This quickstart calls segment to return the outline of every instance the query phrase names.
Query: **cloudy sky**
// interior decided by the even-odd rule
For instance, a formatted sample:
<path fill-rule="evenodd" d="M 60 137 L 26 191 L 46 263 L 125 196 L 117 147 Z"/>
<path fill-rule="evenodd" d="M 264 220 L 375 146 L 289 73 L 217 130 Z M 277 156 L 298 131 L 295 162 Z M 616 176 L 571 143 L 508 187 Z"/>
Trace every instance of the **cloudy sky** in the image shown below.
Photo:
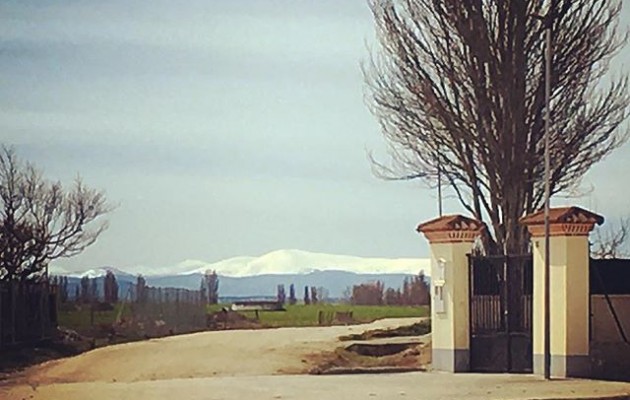
<path fill-rule="evenodd" d="M 70 270 L 102 265 L 129 266 L 173 265 L 187 258 L 214 261 L 237 255 L 259 255 L 282 247 L 350 255 L 388 257 L 427 257 L 429 248 L 414 230 L 415 225 L 436 215 L 435 193 L 418 183 L 389 183 L 374 179 L 365 153 L 369 150 L 382 155 L 385 147 L 376 122 L 364 105 L 360 63 L 369 54 L 365 47 L 374 41 L 371 16 L 364 0 L 245 0 L 153 1 L 149 2 L 68 0 L 60 1 L 0 1 L 0 136 L 5 144 L 14 145 L 20 155 L 42 167 L 49 177 L 69 182 L 78 172 L 90 186 L 104 189 L 117 208 L 109 217 L 110 229 L 84 254 L 59 263 Z M 630 212 L 630 190 L 624 185 L 630 166 L 630 146 L 626 146 L 594 169 L 584 181 L 596 191 L 573 201 L 613 218 Z M 446 212 L 461 212 L 453 199 L 446 201 Z M 628 49 L 619 58 L 618 68 L 630 60 Z M 623 24 L 630 20 L 630 10 L 626 6 Z"/>

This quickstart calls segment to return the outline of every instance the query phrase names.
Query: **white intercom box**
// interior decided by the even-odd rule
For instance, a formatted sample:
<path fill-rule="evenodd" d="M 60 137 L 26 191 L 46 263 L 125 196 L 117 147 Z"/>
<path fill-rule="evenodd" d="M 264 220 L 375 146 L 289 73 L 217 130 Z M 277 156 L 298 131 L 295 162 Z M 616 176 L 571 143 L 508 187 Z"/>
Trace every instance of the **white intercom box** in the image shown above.
<path fill-rule="evenodd" d="M 433 308 L 436 313 L 446 313 L 444 294 L 445 278 L 446 260 L 442 258 L 439 258 L 436 264 L 432 275 L 433 297 Z"/>

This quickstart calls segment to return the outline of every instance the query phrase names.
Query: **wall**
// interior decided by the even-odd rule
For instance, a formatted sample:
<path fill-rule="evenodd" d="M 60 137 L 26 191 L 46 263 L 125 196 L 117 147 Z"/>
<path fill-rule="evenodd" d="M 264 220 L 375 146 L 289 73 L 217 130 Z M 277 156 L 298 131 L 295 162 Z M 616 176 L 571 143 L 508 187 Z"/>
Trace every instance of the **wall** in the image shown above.
<path fill-rule="evenodd" d="M 607 303 L 604 295 L 591 295 L 591 341 L 598 342 L 622 342 L 623 340 L 612 314 Z M 622 327 L 628 338 L 630 339 L 630 295 L 610 295 L 609 297 L 616 312 Z"/>
<path fill-rule="evenodd" d="M 590 352 L 593 378 L 616 380 L 623 380 L 630 381 L 630 344 L 624 342 L 607 303 L 604 295 L 591 295 L 591 332 Z M 614 295 L 609 296 L 626 336 L 630 340 L 630 294 Z"/>

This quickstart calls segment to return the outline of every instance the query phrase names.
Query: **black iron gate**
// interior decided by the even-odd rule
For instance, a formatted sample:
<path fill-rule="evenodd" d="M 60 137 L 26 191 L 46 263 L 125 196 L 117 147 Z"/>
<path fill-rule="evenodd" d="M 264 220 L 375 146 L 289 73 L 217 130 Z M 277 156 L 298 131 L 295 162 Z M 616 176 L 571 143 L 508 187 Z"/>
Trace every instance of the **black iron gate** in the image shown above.
<path fill-rule="evenodd" d="M 472 371 L 483 372 L 532 372 L 532 309 L 533 265 L 531 255 L 520 255 L 516 256 L 469 256 L 470 298 L 470 365 Z"/>

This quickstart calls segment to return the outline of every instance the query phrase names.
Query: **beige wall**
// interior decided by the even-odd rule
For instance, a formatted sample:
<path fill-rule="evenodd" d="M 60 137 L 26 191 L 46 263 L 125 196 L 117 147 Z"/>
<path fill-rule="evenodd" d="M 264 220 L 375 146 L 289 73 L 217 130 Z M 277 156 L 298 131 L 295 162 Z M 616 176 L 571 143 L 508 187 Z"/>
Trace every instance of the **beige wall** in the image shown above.
<path fill-rule="evenodd" d="M 436 313 L 436 307 L 432 307 L 432 331 L 441 333 L 433 336 L 433 347 L 441 349 L 469 349 L 469 310 L 468 301 L 469 297 L 468 280 L 468 262 L 467 255 L 472 247 L 471 243 L 442 243 L 438 244 L 431 244 L 432 268 L 432 280 L 436 277 L 436 270 L 440 257 L 446 261 L 445 276 L 445 283 L 443 291 L 444 305 L 444 313 Z"/>
<path fill-rule="evenodd" d="M 591 342 L 622 342 L 623 340 L 620 334 L 612 314 L 609 308 L 604 295 L 591 295 Z M 630 340 L 630 295 L 609 295 L 611 301 L 626 335 Z"/>

